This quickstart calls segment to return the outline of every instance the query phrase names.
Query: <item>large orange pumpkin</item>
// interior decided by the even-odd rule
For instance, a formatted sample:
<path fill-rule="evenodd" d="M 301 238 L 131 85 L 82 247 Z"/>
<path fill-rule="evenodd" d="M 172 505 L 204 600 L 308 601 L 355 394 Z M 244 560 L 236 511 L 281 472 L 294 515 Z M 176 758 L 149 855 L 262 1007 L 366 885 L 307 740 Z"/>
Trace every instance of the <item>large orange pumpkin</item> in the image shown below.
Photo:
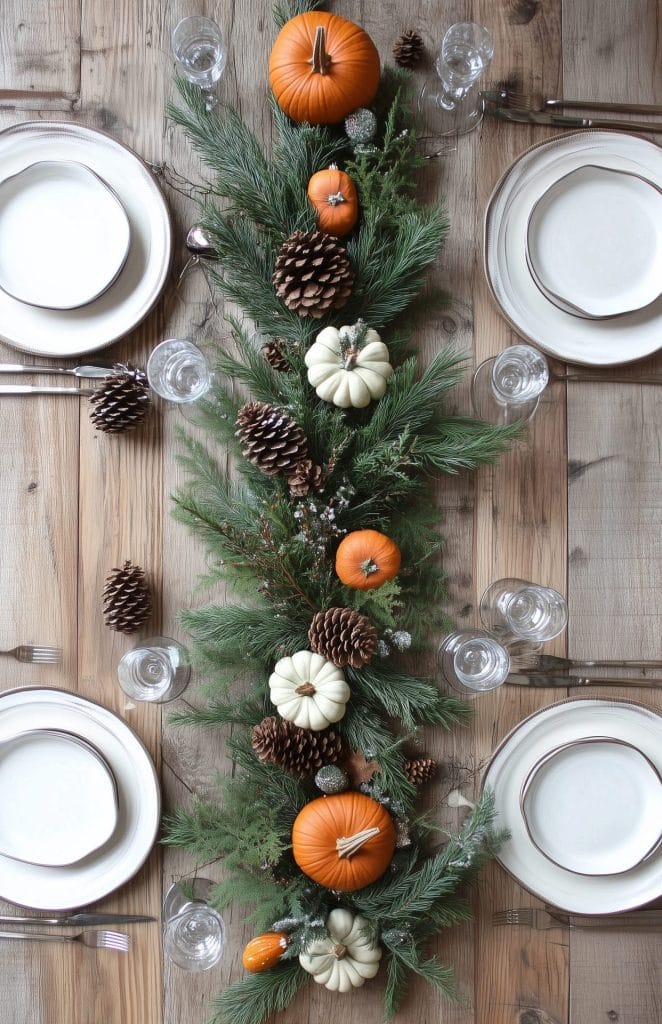
<path fill-rule="evenodd" d="M 275 41 L 269 61 L 269 80 L 275 99 L 284 112 L 295 121 L 317 124 L 334 124 L 359 107 L 368 105 L 377 93 L 380 77 L 380 61 L 376 47 L 366 32 L 351 21 L 324 11 L 313 11 L 300 14 L 286 22 Z"/>
<path fill-rule="evenodd" d="M 308 198 L 317 211 L 317 224 L 320 229 L 330 235 L 340 237 L 350 232 L 355 225 L 358 218 L 358 200 L 356 188 L 350 176 L 338 169 L 336 165 L 332 165 L 326 170 L 316 172 L 309 181 L 307 191 Z"/>
<path fill-rule="evenodd" d="M 341 542 L 336 553 L 335 569 L 340 580 L 348 586 L 363 591 L 376 588 L 397 575 L 401 564 L 401 555 L 396 543 L 384 534 L 374 530 L 368 529 L 350 532 Z"/>
<path fill-rule="evenodd" d="M 396 836 L 392 818 L 381 804 L 364 794 L 352 791 L 313 800 L 304 807 L 295 820 L 292 832 L 292 847 L 295 861 L 306 875 L 327 888 L 343 892 L 356 891 L 379 879 L 390 863 L 395 849 Z"/>
<path fill-rule="evenodd" d="M 272 968 L 279 962 L 289 943 L 289 939 L 286 933 L 280 932 L 268 932 L 260 935 L 251 940 L 244 949 L 242 957 L 243 966 L 246 970 L 256 973 Z"/>

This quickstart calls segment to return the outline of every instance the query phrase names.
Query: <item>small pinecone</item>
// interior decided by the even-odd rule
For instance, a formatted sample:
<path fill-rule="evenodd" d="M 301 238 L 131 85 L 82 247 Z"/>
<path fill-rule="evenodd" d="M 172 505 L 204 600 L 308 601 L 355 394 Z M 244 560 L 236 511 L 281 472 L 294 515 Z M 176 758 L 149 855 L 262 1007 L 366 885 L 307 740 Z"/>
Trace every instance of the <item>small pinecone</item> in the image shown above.
<path fill-rule="evenodd" d="M 287 307 L 300 315 L 321 319 L 328 311 L 342 308 L 346 303 L 351 292 L 354 276 L 344 247 L 334 238 L 320 231 L 305 232 L 297 231 L 283 243 L 276 259 L 273 281 L 277 296 L 282 299 Z"/>
<path fill-rule="evenodd" d="M 127 559 L 122 568 L 114 568 L 107 576 L 103 592 L 103 612 L 106 625 L 112 630 L 127 634 L 135 632 L 150 616 L 152 609 L 152 597 L 145 578 L 144 570 Z"/>
<path fill-rule="evenodd" d="M 302 429 L 282 410 L 263 402 L 251 402 L 245 404 L 239 411 L 236 423 L 237 427 L 236 434 L 241 443 L 244 456 L 268 476 L 282 473 L 289 478 L 295 472 L 299 463 L 308 459 L 306 439 Z"/>
<path fill-rule="evenodd" d="M 310 649 L 331 661 L 338 667 L 350 666 L 358 670 L 370 661 L 376 649 L 377 643 L 377 630 L 370 620 L 359 612 L 348 608 L 334 607 L 322 612 L 316 613 L 309 629 L 309 637 Z"/>
<path fill-rule="evenodd" d="M 311 489 L 317 491 L 321 489 L 323 482 L 323 472 L 320 466 L 315 464 L 309 459 L 303 459 L 296 465 L 292 474 L 288 476 L 287 481 L 289 488 L 291 494 L 296 497 L 305 497 Z"/>
<path fill-rule="evenodd" d="M 344 123 L 345 133 L 353 144 L 364 144 L 372 142 L 377 130 L 377 119 L 374 113 L 370 110 L 366 108 L 358 108 L 346 117 Z"/>
<path fill-rule="evenodd" d="M 261 353 L 274 370 L 281 372 L 286 372 L 292 369 L 284 353 L 284 346 L 282 341 L 276 338 L 268 341 L 262 346 Z"/>
<path fill-rule="evenodd" d="M 115 369 L 94 392 L 90 399 L 91 406 L 90 413 L 91 419 L 96 429 L 110 433 L 119 433 L 133 429 L 146 417 L 150 404 L 150 391 L 145 372 L 130 365 L 117 364 Z"/>
<path fill-rule="evenodd" d="M 315 785 L 319 790 L 328 795 L 340 793 L 348 789 L 349 785 L 349 779 L 347 775 L 341 768 L 336 765 L 325 765 L 316 772 L 314 779 Z"/>
<path fill-rule="evenodd" d="M 436 761 L 431 758 L 420 757 L 420 758 L 407 759 L 404 763 L 404 772 L 410 782 L 416 785 L 422 785 L 431 779 L 437 771 L 438 766 Z"/>
<path fill-rule="evenodd" d="M 277 764 L 284 770 L 302 778 L 309 777 L 324 765 L 334 764 L 339 760 L 342 749 L 342 738 L 330 728 L 318 731 L 309 730 L 295 726 L 291 721 L 274 716 L 265 718 L 253 728 L 251 738 L 252 747 L 260 760 Z"/>
<path fill-rule="evenodd" d="M 420 61 L 422 57 L 424 48 L 423 41 L 419 34 L 412 30 L 408 30 L 401 35 L 396 42 L 393 48 L 393 55 L 396 62 L 400 67 L 411 69 L 415 67 Z"/>

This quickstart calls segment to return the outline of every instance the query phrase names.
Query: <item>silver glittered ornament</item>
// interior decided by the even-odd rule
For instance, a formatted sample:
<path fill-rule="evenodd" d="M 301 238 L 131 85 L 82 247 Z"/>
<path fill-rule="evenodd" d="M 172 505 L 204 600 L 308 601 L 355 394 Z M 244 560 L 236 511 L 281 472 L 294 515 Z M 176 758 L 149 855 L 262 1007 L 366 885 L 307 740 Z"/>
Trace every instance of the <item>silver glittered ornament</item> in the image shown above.
<path fill-rule="evenodd" d="M 342 769 L 335 765 L 326 765 L 319 769 L 314 777 L 314 781 L 317 788 L 327 795 L 336 794 L 345 791 L 349 785 L 349 780 L 347 775 Z"/>
<path fill-rule="evenodd" d="M 344 124 L 345 131 L 348 137 L 353 144 L 366 144 L 372 142 L 377 130 L 377 119 L 373 112 L 366 108 L 359 108 L 346 117 Z"/>

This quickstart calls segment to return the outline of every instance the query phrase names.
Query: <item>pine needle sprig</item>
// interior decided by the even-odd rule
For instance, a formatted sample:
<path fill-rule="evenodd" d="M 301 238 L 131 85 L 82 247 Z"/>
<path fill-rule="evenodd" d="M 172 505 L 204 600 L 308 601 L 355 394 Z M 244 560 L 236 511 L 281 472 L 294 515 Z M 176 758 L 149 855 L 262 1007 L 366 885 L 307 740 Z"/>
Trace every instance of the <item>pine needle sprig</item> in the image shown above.
<path fill-rule="evenodd" d="M 259 1024 L 271 1016 L 289 1005 L 300 988 L 310 981 L 310 975 L 301 968 L 298 961 L 288 960 L 270 970 L 245 976 L 226 990 L 213 1001 L 214 1015 L 210 1024 Z"/>

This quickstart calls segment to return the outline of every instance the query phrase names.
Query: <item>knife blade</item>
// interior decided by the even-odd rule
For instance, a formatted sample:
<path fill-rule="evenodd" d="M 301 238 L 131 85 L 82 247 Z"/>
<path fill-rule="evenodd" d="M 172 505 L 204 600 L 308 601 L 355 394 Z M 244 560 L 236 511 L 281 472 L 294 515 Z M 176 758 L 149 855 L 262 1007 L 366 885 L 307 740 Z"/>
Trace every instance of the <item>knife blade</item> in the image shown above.
<path fill-rule="evenodd" d="M 596 686 L 613 686 L 647 688 L 657 688 L 662 687 L 662 678 L 629 679 L 603 678 L 592 678 L 580 676 L 547 674 L 539 673 L 510 673 L 506 680 L 507 684 L 539 688 L 552 688 L 556 687 L 569 688 Z"/>
<path fill-rule="evenodd" d="M 662 669 L 662 660 L 594 659 L 573 659 L 550 655 L 533 655 L 533 664 L 525 664 L 517 665 L 518 669 L 523 669 L 530 673 L 538 674 L 539 672 L 556 674 L 574 669 L 583 670 L 597 667 L 616 668 L 624 668 L 628 669 L 637 668 L 645 670 L 653 668 Z"/>
<path fill-rule="evenodd" d="M 93 389 L 84 389 L 76 387 L 51 386 L 33 385 L 11 385 L 0 385 L 0 395 L 24 395 L 47 394 L 59 394 L 85 396 L 90 395 L 95 393 Z"/>
<path fill-rule="evenodd" d="M 509 108 L 496 107 L 492 109 L 487 108 L 487 113 L 498 119 L 512 122 L 569 128 L 609 128 L 613 129 L 657 133 L 662 132 L 662 124 L 603 118 L 589 118 Z"/>
<path fill-rule="evenodd" d="M 83 912 L 49 917 L 5 915 L 0 915 L 0 924 L 17 924 L 24 925 L 28 924 L 64 926 L 75 926 L 73 927 L 112 924 L 124 924 L 150 922 L 157 921 L 155 917 L 144 915 L 138 915 L 115 913 L 87 913 Z"/>

